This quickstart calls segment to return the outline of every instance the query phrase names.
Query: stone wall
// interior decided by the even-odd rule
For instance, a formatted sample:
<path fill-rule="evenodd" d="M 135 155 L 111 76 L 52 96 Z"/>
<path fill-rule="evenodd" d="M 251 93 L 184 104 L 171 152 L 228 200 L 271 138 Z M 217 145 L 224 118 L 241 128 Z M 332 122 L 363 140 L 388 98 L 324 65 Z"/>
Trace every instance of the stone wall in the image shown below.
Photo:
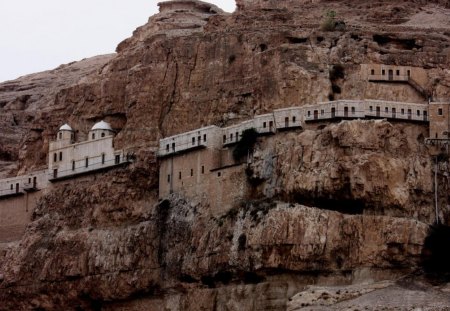
<path fill-rule="evenodd" d="M 3 243 L 20 240 L 24 232 L 26 227 L 31 220 L 31 216 L 37 201 L 41 197 L 43 193 L 42 191 L 31 193 L 26 193 L 20 196 L 0 199 L 0 243 Z"/>

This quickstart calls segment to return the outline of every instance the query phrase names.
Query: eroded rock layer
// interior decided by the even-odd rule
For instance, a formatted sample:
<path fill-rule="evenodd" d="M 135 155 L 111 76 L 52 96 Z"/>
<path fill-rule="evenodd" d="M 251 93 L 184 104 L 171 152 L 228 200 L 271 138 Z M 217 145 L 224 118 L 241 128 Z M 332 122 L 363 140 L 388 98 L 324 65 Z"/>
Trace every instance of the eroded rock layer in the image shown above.
<path fill-rule="evenodd" d="M 114 147 L 134 150 L 137 161 L 128 167 L 59 183 L 40 200 L 22 240 L 0 250 L 0 309 L 161 310 L 161 305 L 170 310 L 290 310 L 311 304 L 320 307 L 325 300 L 343 303 L 334 287 L 319 290 L 330 298 L 316 297 L 306 285 L 339 285 L 388 279 L 392 281 L 363 289 L 346 288 L 356 298 L 375 289 L 392 288 L 401 292 L 406 287 L 394 279 L 419 268 L 423 242 L 429 225 L 434 220 L 432 159 L 425 141 L 429 131 L 426 125 L 399 122 L 355 120 L 329 124 L 318 124 L 260 139 L 246 178 L 253 191 L 233 208 L 211 218 L 207 203 L 174 195 L 158 203 L 158 169 L 154 154 L 159 138 L 208 125 L 229 125 L 275 109 L 337 99 L 374 99 L 424 103 L 429 100 L 408 83 L 374 83 L 362 78 L 361 65 L 371 63 L 419 67 L 426 69 L 426 83 L 421 85 L 436 102 L 449 99 L 450 12 L 447 1 L 357 1 L 241 1 L 234 14 L 226 14 L 216 7 L 199 1 L 177 1 L 161 5 L 161 13 L 152 17 L 129 38 L 119 44 L 116 55 L 98 57 L 0 84 L 0 177 L 45 166 L 48 144 L 59 125 L 68 122 L 82 138 L 93 123 L 104 118 L 118 132 Z M 439 217 L 448 223 L 447 164 L 443 160 L 438 168 Z M 447 299 L 446 287 L 424 290 L 418 288 L 408 290 L 406 295 L 427 296 L 410 307 Z M 337 30 L 322 30 L 326 11 L 336 11 Z"/>

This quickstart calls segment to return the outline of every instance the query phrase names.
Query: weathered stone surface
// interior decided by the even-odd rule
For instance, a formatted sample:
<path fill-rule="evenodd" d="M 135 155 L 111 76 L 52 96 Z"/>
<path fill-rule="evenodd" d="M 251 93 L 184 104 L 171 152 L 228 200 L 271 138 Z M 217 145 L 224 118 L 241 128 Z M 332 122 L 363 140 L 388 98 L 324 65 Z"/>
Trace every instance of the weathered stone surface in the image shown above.
<path fill-rule="evenodd" d="M 359 213 L 411 217 L 430 223 L 434 220 L 432 166 L 431 159 L 423 139 L 427 134 L 423 127 L 411 124 L 407 125 L 397 125 L 381 120 L 373 121 L 345 121 L 327 126 L 320 130 L 306 130 L 301 132 L 278 135 L 263 142 L 255 153 L 250 169 L 250 178 L 258 182 L 258 189 L 263 195 L 290 201 L 297 202 L 353 214 Z M 441 181 L 441 192 L 445 190 L 445 176 Z M 447 210 L 442 210 L 444 214 L 447 218 Z"/>
<path fill-rule="evenodd" d="M 105 119 L 118 131 L 115 146 L 136 151 L 138 162 L 129 168 L 61 183 L 41 200 L 22 241 L 0 252 L 0 309 L 93 310 L 160 310 L 161 306 L 175 310 L 287 310 L 289 299 L 311 284 L 328 285 L 360 283 L 370 279 L 393 279 L 400 273 L 417 267 L 428 224 L 433 220 L 431 160 L 424 142 L 428 129 L 425 125 L 367 121 L 355 121 L 307 128 L 303 131 L 281 134 L 261 141 L 252 165 L 249 179 L 255 187 L 254 197 L 222 216 L 211 219 L 205 211 L 207 206 L 177 198 L 157 203 L 157 165 L 150 153 L 156 149 L 158 138 L 207 125 L 228 125 L 274 109 L 335 99 L 377 99 L 424 103 L 426 99 L 407 84 L 370 83 L 360 79 L 360 63 L 381 63 L 425 67 L 429 78 L 426 88 L 432 91 L 434 100 L 447 100 L 450 95 L 448 23 L 427 22 L 429 14 L 442 21 L 449 13 L 447 1 L 426 2 L 406 1 L 399 3 L 380 1 L 276 1 L 287 8 L 261 8 L 259 4 L 275 2 L 240 0 L 240 10 L 230 15 L 204 3 L 188 0 L 190 7 L 178 10 L 162 5 L 163 10 L 118 46 L 116 55 L 91 59 L 52 71 L 0 84 L 0 176 L 45 166 L 48 143 L 57 127 L 67 122 L 82 135 L 96 120 Z M 440 163 L 439 186 L 441 218 L 448 222 L 446 164 Z M 339 31 L 325 32 L 320 29 L 325 10 L 334 10 L 347 27 Z M 343 69 L 344 77 L 331 81 L 330 69 L 339 64 Z"/>

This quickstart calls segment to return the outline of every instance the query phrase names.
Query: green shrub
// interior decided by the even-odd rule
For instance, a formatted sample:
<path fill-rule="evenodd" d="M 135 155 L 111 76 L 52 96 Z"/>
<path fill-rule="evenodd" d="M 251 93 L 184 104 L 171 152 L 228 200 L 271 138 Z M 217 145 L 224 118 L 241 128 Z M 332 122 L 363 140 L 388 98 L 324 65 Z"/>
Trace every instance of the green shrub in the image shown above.
<path fill-rule="evenodd" d="M 252 152 L 257 139 L 258 135 L 257 131 L 253 128 L 249 128 L 251 129 L 243 130 L 241 138 L 238 142 L 233 151 L 233 158 L 237 161 L 241 160 L 244 156 L 247 156 L 249 152 Z"/>
<path fill-rule="evenodd" d="M 336 16 L 336 12 L 332 10 L 328 10 L 326 13 L 325 19 L 322 23 L 321 28 L 323 31 L 334 31 L 336 26 L 335 18 Z"/>

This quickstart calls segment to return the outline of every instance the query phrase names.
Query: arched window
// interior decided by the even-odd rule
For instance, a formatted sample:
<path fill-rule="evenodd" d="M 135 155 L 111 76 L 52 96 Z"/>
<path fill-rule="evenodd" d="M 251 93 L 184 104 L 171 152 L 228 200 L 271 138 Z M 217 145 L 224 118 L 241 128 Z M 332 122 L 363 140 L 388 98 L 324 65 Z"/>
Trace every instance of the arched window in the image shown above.
<path fill-rule="evenodd" d="M 102 139 L 104 136 L 105 138 L 105 133 L 103 131 L 101 134 Z"/>
<path fill-rule="evenodd" d="M 92 138 L 94 141 L 95 137 L 95 133 L 92 133 Z"/>
<path fill-rule="evenodd" d="M 62 161 L 63 159 L 63 153 L 61 152 L 59 152 L 59 160 Z"/>

